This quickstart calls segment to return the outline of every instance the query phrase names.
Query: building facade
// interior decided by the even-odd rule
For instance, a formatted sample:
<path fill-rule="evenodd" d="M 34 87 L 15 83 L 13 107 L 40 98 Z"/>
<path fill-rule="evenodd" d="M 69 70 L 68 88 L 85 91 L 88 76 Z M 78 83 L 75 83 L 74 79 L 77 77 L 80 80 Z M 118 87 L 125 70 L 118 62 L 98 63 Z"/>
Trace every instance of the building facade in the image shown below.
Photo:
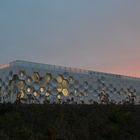
<path fill-rule="evenodd" d="M 15 103 L 15 102 L 20 103 L 24 103 L 33 104 L 31 103 L 40 104 L 46 103 L 75 104 L 91 104 L 95 103 L 102 104 L 108 104 L 112 103 L 117 104 L 122 104 L 126 103 L 135 104 L 140 104 L 140 78 L 136 78 L 125 76 L 120 75 L 110 74 L 99 72 L 84 70 L 53 65 L 35 63 L 23 61 L 14 61 L 7 65 L 0 65 L 0 102 L 2 103 L 6 102 Z"/>

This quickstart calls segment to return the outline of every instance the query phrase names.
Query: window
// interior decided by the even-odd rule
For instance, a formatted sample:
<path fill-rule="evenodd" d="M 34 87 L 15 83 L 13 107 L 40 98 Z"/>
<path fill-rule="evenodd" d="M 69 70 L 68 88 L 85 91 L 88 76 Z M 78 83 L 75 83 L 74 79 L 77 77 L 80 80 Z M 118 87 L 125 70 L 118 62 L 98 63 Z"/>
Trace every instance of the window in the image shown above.
<path fill-rule="evenodd" d="M 62 85 L 59 85 L 57 88 L 58 93 L 59 92 L 62 92 L 62 88 L 63 90 Z"/>
<path fill-rule="evenodd" d="M 23 80 L 19 80 L 21 81 L 18 81 L 18 88 L 22 90 L 23 90 L 25 86 L 25 82 Z"/>
<path fill-rule="evenodd" d="M 58 75 L 56 78 L 56 79 L 58 83 L 62 83 L 63 79 L 63 76 L 62 75 Z"/>
<path fill-rule="evenodd" d="M 25 76 L 25 71 L 24 70 L 20 70 L 19 73 L 19 75 L 21 78 Z"/>
<path fill-rule="evenodd" d="M 61 95 L 59 94 L 58 93 L 57 97 L 60 101 L 61 98 Z"/>
<path fill-rule="evenodd" d="M 24 98 L 25 94 L 23 90 L 21 90 L 20 93 L 20 98 Z"/>
<path fill-rule="evenodd" d="M 33 83 L 32 82 L 32 78 L 31 77 L 27 77 L 26 83 L 29 84 Z"/>
<path fill-rule="evenodd" d="M 50 94 L 47 90 L 45 96 L 46 94 L 46 97 L 50 96 Z"/>
<path fill-rule="evenodd" d="M 52 75 L 49 73 L 47 73 L 44 78 L 45 81 L 48 82 L 52 79 Z"/>
<path fill-rule="evenodd" d="M 78 89 L 74 89 L 74 93 L 77 94 L 78 93 Z"/>
<path fill-rule="evenodd" d="M 62 82 L 62 86 L 63 88 L 67 88 L 68 86 L 68 81 L 64 79 Z"/>
<path fill-rule="evenodd" d="M 37 91 L 34 91 L 33 94 L 35 97 L 39 94 L 38 93 Z"/>
<path fill-rule="evenodd" d="M 32 76 L 33 81 L 39 81 L 40 77 L 38 72 L 34 72 L 33 71 Z"/>
<path fill-rule="evenodd" d="M 64 88 L 62 91 L 62 92 L 64 96 L 68 96 L 69 92 L 68 93 L 68 89 Z"/>
<path fill-rule="evenodd" d="M 31 93 L 31 87 L 27 87 L 27 93 Z"/>
<path fill-rule="evenodd" d="M 74 83 L 74 79 L 71 75 L 69 78 L 69 82 L 72 83 Z"/>
<path fill-rule="evenodd" d="M 44 87 L 41 87 L 40 90 L 41 93 L 44 92 Z"/>

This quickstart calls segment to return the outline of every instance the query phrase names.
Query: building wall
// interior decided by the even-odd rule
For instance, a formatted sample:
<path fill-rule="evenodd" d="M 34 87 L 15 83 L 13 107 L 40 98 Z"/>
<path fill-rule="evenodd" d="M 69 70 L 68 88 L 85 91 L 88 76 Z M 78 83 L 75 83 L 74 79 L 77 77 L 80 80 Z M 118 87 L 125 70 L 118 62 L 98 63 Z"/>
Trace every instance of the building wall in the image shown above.
<path fill-rule="evenodd" d="M 79 104 L 84 103 L 88 104 L 95 103 L 101 103 L 105 104 L 112 103 L 121 104 L 125 102 L 138 104 L 140 96 L 140 79 L 134 78 L 118 75 L 109 74 L 97 72 L 65 67 L 43 64 L 21 61 L 16 61 L 11 63 L 7 68 L 0 69 L 0 92 L 1 102 L 8 102 L 15 103 L 13 102 L 34 103 L 63 103 L 77 103 Z"/>

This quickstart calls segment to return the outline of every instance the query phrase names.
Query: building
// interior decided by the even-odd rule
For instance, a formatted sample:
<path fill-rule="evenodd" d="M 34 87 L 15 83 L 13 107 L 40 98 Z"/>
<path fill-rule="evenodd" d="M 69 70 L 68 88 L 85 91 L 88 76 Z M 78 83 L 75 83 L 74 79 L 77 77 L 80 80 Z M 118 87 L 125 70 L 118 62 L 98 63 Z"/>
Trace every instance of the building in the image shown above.
<path fill-rule="evenodd" d="M 6 102 L 17 103 L 34 103 L 36 104 L 51 103 L 84 104 L 91 104 L 95 103 L 108 104 L 110 103 L 121 104 L 125 103 L 138 104 L 140 103 L 140 78 L 137 78 L 119 75 L 105 73 L 92 71 L 78 69 L 52 65 L 35 63 L 23 61 L 15 61 L 5 65 L 0 65 L 0 103 Z"/>

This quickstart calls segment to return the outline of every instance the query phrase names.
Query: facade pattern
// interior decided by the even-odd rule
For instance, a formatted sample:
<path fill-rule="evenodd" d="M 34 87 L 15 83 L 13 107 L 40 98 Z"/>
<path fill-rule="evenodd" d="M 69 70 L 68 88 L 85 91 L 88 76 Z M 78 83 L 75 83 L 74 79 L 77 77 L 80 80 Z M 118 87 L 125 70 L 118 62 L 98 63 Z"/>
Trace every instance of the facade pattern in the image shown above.
<path fill-rule="evenodd" d="M 105 73 L 78 69 L 46 64 L 42 64 L 30 62 L 22 61 L 14 61 L 7 65 L 0 65 L 0 102 L 2 103 L 6 102 L 14 103 L 41 104 L 47 103 L 54 104 L 52 103 L 67 104 L 95 104 L 93 103 L 102 104 L 108 104 L 112 103 L 117 104 L 125 104 L 123 103 L 132 104 L 140 104 L 140 78 L 137 78 L 119 75 Z"/>

